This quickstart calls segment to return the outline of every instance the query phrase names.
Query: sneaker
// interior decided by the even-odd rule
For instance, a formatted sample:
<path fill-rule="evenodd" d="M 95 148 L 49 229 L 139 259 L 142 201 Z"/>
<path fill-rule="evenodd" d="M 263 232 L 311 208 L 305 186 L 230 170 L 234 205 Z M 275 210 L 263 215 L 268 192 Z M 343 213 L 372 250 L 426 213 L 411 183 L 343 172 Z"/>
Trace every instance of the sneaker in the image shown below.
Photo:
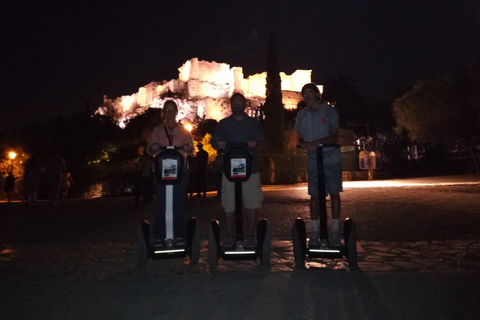
<path fill-rule="evenodd" d="M 341 245 L 340 233 L 339 230 L 336 230 L 331 232 L 330 241 L 330 246 L 335 247 L 340 247 Z"/>
<path fill-rule="evenodd" d="M 225 238 L 223 245 L 225 247 L 233 247 L 233 246 L 235 242 L 235 237 L 233 236 L 228 236 L 228 234 Z"/>
<path fill-rule="evenodd" d="M 176 238 L 175 241 L 175 245 L 179 247 L 182 247 L 186 245 L 186 244 L 183 238 Z"/>
<path fill-rule="evenodd" d="M 156 239 L 154 242 L 154 247 L 165 247 L 165 245 L 164 240 L 160 239 Z"/>
<path fill-rule="evenodd" d="M 256 247 L 257 245 L 256 241 L 254 237 L 255 236 L 247 236 L 245 243 L 245 247 Z"/>
<path fill-rule="evenodd" d="M 319 234 L 315 232 L 313 232 L 312 231 L 311 236 L 308 243 L 309 246 L 319 246 Z"/>

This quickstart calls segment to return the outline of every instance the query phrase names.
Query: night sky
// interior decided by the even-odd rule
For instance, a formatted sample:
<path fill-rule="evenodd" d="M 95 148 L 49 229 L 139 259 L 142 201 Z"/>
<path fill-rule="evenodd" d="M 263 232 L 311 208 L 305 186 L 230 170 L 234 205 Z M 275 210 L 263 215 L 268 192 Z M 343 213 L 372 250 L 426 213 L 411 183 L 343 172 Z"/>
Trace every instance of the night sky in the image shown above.
<path fill-rule="evenodd" d="M 159 81 L 178 78 L 178 69 L 186 60 L 197 57 L 201 60 L 222 62 L 243 67 L 245 76 L 266 71 L 267 48 L 270 32 L 277 32 L 280 69 L 288 74 L 298 69 L 312 69 L 312 80 L 322 85 L 326 78 L 345 74 L 367 100 L 388 99 L 415 81 L 458 71 L 467 67 L 472 60 L 480 60 L 480 2 L 472 0 L 355 1 L 325 0 L 303 1 L 263 1 L 259 0 L 225 1 L 44 1 L 1 0 L 0 5 L 0 54 L 0 131 L 8 132 L 36 120 L 43 122 L 55 116 L 67 116 L 85 109 L 87 102 L 92 112 L 100 105 L 104 94 L 112 98 L 133 93 L 152 80 Z"/>

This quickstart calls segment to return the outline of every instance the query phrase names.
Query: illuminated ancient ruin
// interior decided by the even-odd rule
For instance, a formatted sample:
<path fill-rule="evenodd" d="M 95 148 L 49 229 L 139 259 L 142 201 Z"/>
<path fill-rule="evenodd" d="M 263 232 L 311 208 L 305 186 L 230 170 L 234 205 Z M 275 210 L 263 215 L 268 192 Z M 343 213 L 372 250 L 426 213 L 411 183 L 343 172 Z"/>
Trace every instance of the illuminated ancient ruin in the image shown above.
<path fill-rule="evenodd" d="M 95 112 L 101 114 L 114 114 L 119 126 L 123 127 L 126 121 L 144 112 L 149 108 L 161 108 L 166 100 L 175 100 L 179 108 L 178 120 L 184 123 L 193 122 L 196 117 L 219 120 L 229 115 L 230 111 L 228 98 L 235 92 L 240 92 L 249 100 L 247 112 L 251 115 L 256 108 L 265 102 L 266 72 L 244 78 L 242 67 L 232 67 L 228 64 L 198 60 L 198 58 L 194 58 L 185 62 L 179 69 L 179 77 L 170 81 L 152 82 L 140 88 L 137 93 L 120 97 L 113 100 L 104 95 L 104 104 Z M 282 99 L 286 109 L 292 109 L 297 107 L 298 102 L 302 100 L 300 90 L 304 84 L 311 82 L 311 70 L 298 70 L 290 75 L 281 72 Z M 174 94 L 175 98 L 164 98 L 168 94 Z M 322 92 L 323 86 L 319 86 Z"/>

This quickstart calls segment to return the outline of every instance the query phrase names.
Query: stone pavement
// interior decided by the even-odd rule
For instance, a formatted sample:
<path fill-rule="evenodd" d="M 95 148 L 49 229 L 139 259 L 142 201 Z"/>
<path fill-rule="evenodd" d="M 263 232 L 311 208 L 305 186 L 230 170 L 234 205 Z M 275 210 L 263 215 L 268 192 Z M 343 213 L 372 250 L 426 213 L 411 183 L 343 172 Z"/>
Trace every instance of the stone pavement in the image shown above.
<path fill-rule="evenodd" d="M 480 199 L 477 192 L 480 188 L 478 176 L 454 176 L 399 180 L 346 182 L 341 207 L 354 216 L 357 227 L 357 249 L 359 266 L 365 272 L 472 272 L 480 272 L 480 244 L 478 230 L 480 223 Z M 0 236 L 0 267 L 40 275 L 68 275 L 76 279 L 97 279 L 113 277 L 132 272 L 136 269 L 136 225 L 139 219 L 151 219 L 154 204 L 134 206 L 130 198 L 105 198 L 88 200 L 73 199 L 54 208 L 42 205 L 36 215 L 29 218 L 21 203 L 2 204 L 1 227 L 5 228 Z M 308 199 L 304 184 L 292 186 L 268 186 L 264 188 L 266 200 L 262 213 L 272 224 L 272 254 L 270 271 L 275 272 L 291 271 L 295 269 L 291 236 L 291 228 L 294 218 L 298 216 L 308 219 Z M 202 250 L 200 262 L 195 266 L 190 266 L 187 258 L 181 263 L 177 260 L 153 261 L 149 264 L 148 269 L 164 265 L 174 273 L 209 273 L 207 248 L 208 222 L 211 218 L 222 220 L 223 214 L 219 201 L 215 201 L 211 192 L 208 199 L 189 199 L 189 210 L 201 222 Z M 349 270 L 345 259 L 312 259 L 306 258 L 306 269 Z M 247 271 L 258 268 L 258 261 L 224 261 L 220 259 L 216 272 Z M 428 229 L 413 230 L 408 223 L 404 210 L 411 211 L 416 209 L 421 211 Z M 394 230 L 399 229 L 412 233 L 398 238 L 392 236 Z M 431 236 L 424 233 L 449 228 L 458 228 Z M 366 209 L 372 202 L 376 208 L 388 207 L 387 211 Z M 378 216 L 389 215 L 387 220 Z M 403 219 L 407 226 L 399 225 Z M 378 187 L 383 184 L 391 188 Z M 473 226 L 469 232 L 466 226 Z M 298 212 L 292 216 L 291 210 Z"/>
<path fill-rule="evenodd" d="M 202 248 L 199 264 L 190 265 L 188 258 L 150 261 L 142 271 L 136 267 L 136 227 L 139 220 L 151 217 L 153 204 L 134 206 L 132 198 L 73 199 L 54 207 L 40 206 L 33 215 L 24 210 L 23 203 L 0 204 L 0 319 L 11 319 L 263 319 L 477 319 L 480 314 L 480 276 L 480 211 L 479 182 L 460 181 L 461 185 L 450 185 L 442 178 L 437 187 L 431 180 L 396 188 L 374 186 L 346 187 L 342 200 L 342 209 L 355 221 L 357 229 L 357 247 L 360 272 L 351 272 L 344 259 L 306 259 L 306 269 L 295 268 L 291 240 L 292 222 L 297 216 L 308 222 L 308 198 L 305 194 L 305 186 L 283 186 L 267 187 L 265 204 L 260 215 L 272 223 L 272 258 L 270 267 L 259 266 L 259 261 L 220 261 L 213 273 L 208 266 L 207 227 L 209 219 L 222 219 L 223 215 L 219 202 L 210 198 L 189 200 L 189 210 L 201 222 Z"/>
<path fill-rule="evenodd" d="M 8 270 L 19 274 L 23 273 L 38 277 L 65 277 L 73 280 L 90 282 L 108 278 L 114 278 L 136 272 L 136 253 L 134 244 L 106 243 L 102 245 L 94 244 L 84 244 L 80 246 L 64 245 L 60 244 L 47 246 L 29 245 L 2 245 L 0 256 L 0 265 L 9 265 Z M 416 242 L 372 242 L 358 241 L 357 246 L 359 266 L 363 272 L 438 272 L 457 273 L 480 272 L 480 241 Z M 220 259 L 217 267 L 214 273 L 234 272 L 248 272 L 260 269 L 276 272 L 290 272 L 295 270 L 292 242 L 285 240 L 272 240 L 271 267 L 260 267 L 258 261 L 245 260 L 231 261 Z M 158 273 L 163 274 L 208 274 L 212 272 L 208 264 L 208 241 L 202 241 L 201 256 L 199 263 L 190 266 L 188 258 L 160 260 L 150 260 L 145 271 L 153 276 Z M 327 259 L 306 257 L 305 269 L 344 270 L 348 272 L 349 268 L 345 259 Z"/>

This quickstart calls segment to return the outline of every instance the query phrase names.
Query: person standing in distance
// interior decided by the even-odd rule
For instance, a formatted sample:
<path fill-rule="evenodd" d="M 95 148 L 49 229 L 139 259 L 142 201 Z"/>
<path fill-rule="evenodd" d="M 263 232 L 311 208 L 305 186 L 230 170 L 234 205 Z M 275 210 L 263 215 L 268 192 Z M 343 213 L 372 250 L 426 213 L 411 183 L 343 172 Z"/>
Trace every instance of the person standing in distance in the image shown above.
<path fill-rule="evenodd" d="M 196 154 L 196 161 L 197 165 L 196 176 L 197 197 L 202 197 L 200 196 L 206 197 L 207 187 L 207 167 L 209 154 L 203 149 L 203 144 L 200 142 L 197 143 L 198 151 Z"/>
<path fill-rule="evenodd" d="M 242 184 L 243 204 L 246 211 L 245 221 L 246 243 L 246 247 L 255 247 L 256 243 L 254 235 L 256 223 L 257 209 L 261 208 L 263 200 L 263 194 L 258 169 L 257 149 L 259 145 L 264 139 L 264 133 L 261 124 L 255 119 L 250 117 L 245 113 L 246 103 L 245 97 L 239 93 L 234 93 L 230 99 L 232 115 L 221 120 L 215 128 L 211 142 L 214 149 L 223 149 L 225 154 L 228 152 L 232 144 L 238 143 L 242 143 L 246 144 L 253 157 L 252 169 L 250 178 Z M 225 247 L 233 246 L 235 239 L 235 191 L 234 182 L 230 182 L 223 174 L 222 181 L 221 201 L 225 212 L 226 218 L 226 237 L 224 243 Z"/>
<path fill-rule="evenodd" d="M 341 211 L 341 205 L 340 194 L 343 190 L 342 183 L 342 155 L 339 148 L 331 147 L 324 147 L 323 151 L 326 195 L 318 195 L 317 166 L 316 150 L 319 144 L 334 143 L 338 143 L 339 131 L 339 115 L 335 108 L 321 101 L 321 94 L 316 84 L 310 83 L 303 86 L 301 93 L 307 107 L 298 112 L 295 129 L 299 134 L 299 145 L 303 148 L 307 150 L 308 176 L 308 193 L 311 197 L 310 202 L 311 224 L 312 230 L 309 245 L 315 246 L 319 244 L 319 206 L 318 197 L 330 195 L 331 203 L 332 225 L 330 236 L 330 245 L 335 246 L 340 246 L 340 241 L 339 222 Z"/>

